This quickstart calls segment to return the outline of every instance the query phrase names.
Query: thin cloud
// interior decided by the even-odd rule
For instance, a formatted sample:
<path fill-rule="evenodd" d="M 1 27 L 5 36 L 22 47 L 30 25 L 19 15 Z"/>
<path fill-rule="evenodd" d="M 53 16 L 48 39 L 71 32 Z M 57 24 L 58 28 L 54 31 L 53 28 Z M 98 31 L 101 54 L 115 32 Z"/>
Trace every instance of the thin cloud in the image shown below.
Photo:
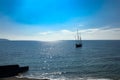
<path fill-rule="evenodd" d="M 45 32 L 41 32 L 38 34 L 43 35 L 48 35 L 53 33 L 55 32 L 49 31 Z"/>
<path fill-rule="evenodd" d="M 110 40 L 108 39 L 113 40 L 119 40 L 120 39 L 119 34 L 120 36 L 120 28 L 115 28 L 101 27 L 103 28 L 99 28 L 85 29 L 78 31 L 81 32 L 82 36 L 82 39 L 87 40 Z M 53 31 L 52 32 L 52 33 L 44 32 L 45 33 L 49 33 L 47 34 L 46 34 L 43 36 L 44 35 L 42 34 L 39 35 L 42 36 L 42 39 L 44 37 L 44 39 L 47 40 L 47 39 L 52 40 L 74 40 L 74 37 L 76 33 L 76 31 L 72 31 L 64 29 L 65 30 Z"/>
<path fill-rule="evenodd" d="M 72 25 L 68 24 L 59 29 L 57 28 L 56 28 L 57 30 L 53 29 L 55 28 L 49 29 L 51 28 L 51 24 L 49 27 L 48 25 L 46 30 L 46 26 L 44 27 L 45 26 L 35 25 L 29 25 L 19 24 L 15 22 L 14 22 L 7 17 L 1 16 L 0 17 L 0 38 L 4 38 L 14 40 L 44 40 L 42 41 L 47 40 L 47 41 L 54 40 L 74 40 L 76 32 L 76 27 L 80 27 L 77 25 Z M 83 26 L 85 26 L 84 24 L 79 31 L 81 32 L 82 39 L 85 40 L 120 40 L 120 28 L 118 27 L 105 26 L 107 27 L 90 28 L 84 29 Z"/>
<path fill-rule="evenodd" d="M 102 27 L 104 28 L 100 28 L 96 29 L 98 28 L 93 29 L 81 30 L 83 38 L 84 39 L 94 39 L 97 40 L 95 39 L 100 40 L 120 40 L 120 35 L 119 37 L 120 33 L 120 28 L 108 28 Z M 82 33 L 82 31 L 83 31 L 83 32 Z"/>

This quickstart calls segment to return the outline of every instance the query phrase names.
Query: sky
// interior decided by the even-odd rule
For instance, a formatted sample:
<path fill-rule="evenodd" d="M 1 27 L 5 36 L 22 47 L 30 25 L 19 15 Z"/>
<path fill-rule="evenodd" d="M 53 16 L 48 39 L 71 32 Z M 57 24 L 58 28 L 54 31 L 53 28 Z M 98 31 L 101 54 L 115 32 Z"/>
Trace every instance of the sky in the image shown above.
<path fill-rule="evenodd" d="M 120 4 L 120 0 L 0 0 L 0 38 L 3 38 L 13 40 L 39 40 L 43 41 L 62 40 L 74 40 L 75 35 L 77 28 L 81 34 L 83 40 L 120 40 Z"/>

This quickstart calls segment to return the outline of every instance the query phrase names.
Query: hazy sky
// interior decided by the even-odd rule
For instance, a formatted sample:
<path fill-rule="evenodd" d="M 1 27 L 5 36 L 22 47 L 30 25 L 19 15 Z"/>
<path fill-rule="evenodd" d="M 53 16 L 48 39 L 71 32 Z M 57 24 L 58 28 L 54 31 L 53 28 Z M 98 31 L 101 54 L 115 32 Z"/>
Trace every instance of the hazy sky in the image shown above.
<path fill-rule="evenodd" d="M 120 39 L 120 0 L 0 0 L 0 38 L 5 38 L 13 40 L 61 40 L 69 40 L 74 39 L 74 37 L 77 27 L 80 31 L 83 39 Z"/>

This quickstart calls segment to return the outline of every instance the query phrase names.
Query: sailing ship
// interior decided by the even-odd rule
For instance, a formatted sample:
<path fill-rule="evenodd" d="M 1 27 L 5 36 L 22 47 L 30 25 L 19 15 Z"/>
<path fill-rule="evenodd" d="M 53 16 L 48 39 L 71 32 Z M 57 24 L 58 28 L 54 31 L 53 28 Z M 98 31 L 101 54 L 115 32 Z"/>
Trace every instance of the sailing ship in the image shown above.
<path fill-rule="evenodd" d="M 78 30 L 77 28 L 76 40 L 76 42 L 75 47 L 78 48 L 82 47 L 82 44 L 81 35 L 78 31 Z"/>

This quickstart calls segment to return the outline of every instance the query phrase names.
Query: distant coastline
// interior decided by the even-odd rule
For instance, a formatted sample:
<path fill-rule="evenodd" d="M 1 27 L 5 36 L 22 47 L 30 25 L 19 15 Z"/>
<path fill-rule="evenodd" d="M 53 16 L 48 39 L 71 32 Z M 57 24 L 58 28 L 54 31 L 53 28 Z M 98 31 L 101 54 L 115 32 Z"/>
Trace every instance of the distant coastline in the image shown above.
<path fill-rule="evenodd" d="M 11 40 L 5 39 L 0 39 L 0 41 L 9 41 Z"/>

